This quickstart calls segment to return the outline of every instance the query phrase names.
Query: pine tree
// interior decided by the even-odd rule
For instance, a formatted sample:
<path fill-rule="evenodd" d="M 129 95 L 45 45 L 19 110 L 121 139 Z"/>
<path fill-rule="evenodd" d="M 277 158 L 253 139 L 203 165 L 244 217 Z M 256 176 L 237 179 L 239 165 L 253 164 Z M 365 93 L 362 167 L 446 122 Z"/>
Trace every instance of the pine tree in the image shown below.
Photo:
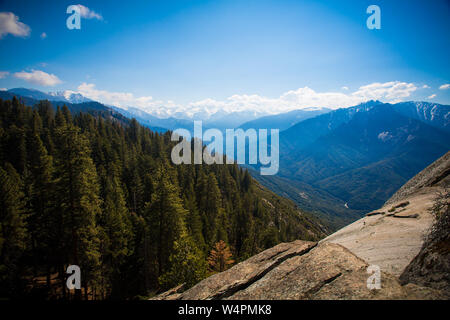
<path fill-rule="evenodd" d="M 200 196 L 204 199 L 203 207 L 204 212 L 204 219 L 203 223 L 205 230 L 205 240 L 208 245 L 212 245 L 216 241 L 217 229 L 217 218 L 221 209 L 221 196 L 217 181 L 213 173 L 210 173 L 207 178 L 206 183 L 203 187 L 202 192 L 205 193 Z"/>
<path fill-rule="evenodd" d="M 186 190 L 185 189 L 184 205 L 188 212 L 186 218 L 186 224 L 187 230 L 189 234 L 195 242 L 200 249 L 204 250 L 206 245 L 202 232 L 202 223 L 200 215 L 195 202 L 195 196 L 192 184 L 192 182 Z"/>
<path fill-rule="evenodd" d="M 57 140 L 60 150 L 58 158 L 58 174 L 60 178 L 57 182 L 57 189 L 60 195 L 61 235 L 63 242 L 63 252 L 60 253 L 62 257 L 67 256 L 68 260 L 63 263 L 79 265 L 83 273 L 85 296 L 89 285 L 96 285 L 94 280 L 99 278 L 99 271 L 100 259 L 98 230 L 96 226 L 96 220 L 101 211 L 100 204 L 98 179 L 95 167 L 90 156 L 90 151 L 87 139 L 81 134 L 80 129 L 62 122 L 63 126 L 56 129 Z M 81 293 L 76 290 L 77 295 Z"/>
<path fill-rule="evenodd" d="M 171 288 L 180 284 L 184 283 L 186 288 L 192 287 L 195 284 L 201 280 L 206 276 L 206 262 L 203 254 L 192 239 L 184 230 L 179 238 L 174 243 L 173 253 L 169 256 L 170 269 L 160 277 L 159 281 L 162 288 L 165 289 Z"/>
<path fill-rule="evenodd" d="M 54 119 L 54 112 L 53 108 L 51 104 L 48 100 L 42 100 L 44 101 L 40 101 L 37 105 L 37 110 L 42 120 L 43 125 L 46 129 L 52 127 Z"/>
<path fill-rule="evenodd" d="M 27 230 L 25 220 L 25 213 L 24 209 L 25 205 L 22 189 L 22 183 L 19 176 L 14 168 L 8 162 L 4 169 L 0 167 L 0 295 L 6 295 L 15 296 L 19 293 L 20 289 L 19 261 L 26 248 L 27 238 Z"/>
<path fill-rule="evenodd" d="M 220 272 L 225 271 L 228 267 L 234 263 L 234 260 L 232 260 L 232 254 L 227 244 L 221 240 L 215 244 L 213 248 L 210 252 L 208 259 L 208 263 L 212 271 Z"/>
<path fill-rule="evenodd" d="M 116 271 L 120 276 L 121 281 L 115 284 L 111 297 L 114 298 L 132 298 L 138 295 L 145 295 L 153 288 L 151 285 L 151 276 L 149 266 L 148 245 L 146 237 L 150 234 L 144 218 L 130 211 L 131 232 L 132 238 L 129 243 L 129 252 L 123 264 Z"/>
<path fill-rule="evenodd" d="M 51 268 L 55 263 L 54 258 L 57 253 L 56 251 L 58 240 L 54 232 L 57 228 L 55 205 L 54 182 L 53 176 L 54 172 L 52 157 L 48 155 L 46 150 L 35 129 L 29 138 L 28 157 L 28 193 L 30 214 L 28 218 L 28 222 L 31 238 L 32 255 L 36 267 L 40 263 L 45 265 L 47 281 L 47 286 L 50 287 L 50 276 Z"/>
<path fill-rule="evenodd" d="M 138 162 L 135 155 L 132 155 L 132 158 L 125 170 L 125 177 L 128 188 L 128 201 L 130 204 L 132 211 L 138 214 L 142 214 L 145 205 L 143 200 L 144 196 L 143 191 L 144 193 L 144 186 L 142 182 L 142 177 L 139 172 Z"/>
<path fill-rule="evenodd" d="M 64 115 L 59 106 L 58 105 L 55 117 L 55 123 L 56 127 L 62 128 L 60 127 L 65 127 L 67 126 L 66 117 L 65 119 Z"/>
<path fill-rule="evenodd" d="M 242 188 L 246 193 L 250 189 L 251 183 L 251 178 L 249 173 L 248 170 L 245 170 L 244 176 L 242 182 Z"/>
<path fill-rule="evenodd" d="M 147 206 L 145 214 L 146 219 L 151 232 L 150 237 L 150 241 L 152 248 L 152 256 L 154 256 L 156 261 L 156 272 L 158 277 L 166 272 L 170 266 L 169 258 L 175 243 L 180 237 L 183 226 L 183 221 L 187 213 L 182 204 L 182 201 L 179 196 L 179 192 L 175 186 L 170 182 L 166 173 L 161 167 L 157 174 L 158 184 L 152 200 Z"/>
<path fill-rule="evenodd" d="M 216 229 L 216 235 L 215 237 L 216 241 L 223 241 L 228 243 L 228 230 L 230 227 L 229 223 L 228 218 L 224 209 L 220 208 L 217 216 L 216 223 L 217 228 Z"/>
<path fill-rule="evenodd" d="M 126 260 L 132 250 L 130 249 L 132 234 L 132 228 L 128 210 L 125 205 L 125 199 L 118 178 L 111 172 L 106 182 L 104 208 L 99 223 L 101 230 L 101 235 L 102 271 L 102 280 L 104 280 L 102 287 L 106 292 L 105 295 L 109 296 L 117 287 L 121 287 L 120 283 L 121 279 L 119 271 L 121 266 Z"/>

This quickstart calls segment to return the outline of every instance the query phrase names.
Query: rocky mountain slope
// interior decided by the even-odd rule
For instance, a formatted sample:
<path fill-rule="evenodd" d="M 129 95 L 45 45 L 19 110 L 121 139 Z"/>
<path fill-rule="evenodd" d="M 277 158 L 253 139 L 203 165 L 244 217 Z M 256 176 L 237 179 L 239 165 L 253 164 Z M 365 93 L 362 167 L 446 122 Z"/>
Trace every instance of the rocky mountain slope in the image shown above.
<path fill-rule="evenodd" d="M 437 186 L 446 188 L 443 191 L 439 192 L 433 205 L 432 212 L 435 219 L 433 226 L 425 236 L 424 243 L 419 253 L 405 269 L 400 276 L 401 283 L 413 283 L 438 289 L 444 291 L 450 298 L 450 204 L 450 199 L 449 184 L 450 177 L 448 173 L 449 169 L 447 164 L 449 160 L 449 153 L 430 169 L 438 173 L 436 177 L 427 177 L 421 174 L 415 182 L 406 186 L 409 187 L 399 191 L 407 192 L 413 190 L 419 186 L 424 185 L 428 188 L 432 188 Z"/>
<path fill-rule="evenodd" d="M 369 264 L 341 245 L 330 243 L 319 244 L 297 240 L 293 242 L 280 244 L 257 255 L 243 262 L 224 272 L 211 276 L 183 293 L 182 285 L 154 298 L 164 300 L 230 299 L 234 300 L 283 299 L 416 299 L 437 299 L 445 297 L 437 290 L 412 284 L 403 286 L 395 276 L 385 272 L 381 272 L 382 286 L 380 290 L 369 290 L 366 285 L 367 279 L 370 275 L 366 271 Z"/>
<path fill-rule="evenodd" d="M 449 299 L 448 240 L 439 242 L 439 250 L 431 250 L 424 241 L 424 234 L 433 225 L 433 218 L 429 210 L 435 204 L 436 192 L 443 191 L 443 185 L 449 181 L 450 151 L 412 179 L 402 188 L 380 209 L 369 213 L 363 218 L 331 235 L 318 243 L 298 240 L 290 243 L 283 243 L 250 258 L 221 273 L 209 277 L 186 291 L 180 286 L 158 296 L 154 299 L 445 299 Z M 380 266 L 381 289 L 367 289 L 367 279 L 371 275 L 367 270 L 370 265 Z M 433 273 L 423 277 L 424 268 L 432 266 L 434 261 L 440 270 L 432 269 Z M 444 229 L 444 234 L 448 234 L 448 229 Z"/>

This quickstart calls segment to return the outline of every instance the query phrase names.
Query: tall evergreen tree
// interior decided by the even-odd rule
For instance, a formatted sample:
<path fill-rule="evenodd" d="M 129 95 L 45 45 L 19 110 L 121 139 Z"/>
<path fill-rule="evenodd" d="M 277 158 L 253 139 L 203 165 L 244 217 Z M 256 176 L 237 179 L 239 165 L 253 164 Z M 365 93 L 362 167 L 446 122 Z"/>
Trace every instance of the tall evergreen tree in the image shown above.
<path fill-rule="evenodd" d="M 19 265 L 20 259 L 26 248 L 27 238 L 27 230 L 25 220 L 25 208 L 24 195 L 21 189 L 22 183 L 20 177 L 11 165 L 7 163 L 4 168 L 0 168 L 0 294 L 3 295 L 7 294 L 11 296 L 16 296 L 21 286 L 20 281 L 20 272 Z"/>
<path fill-rule="evenodd" d="M 179 196 L 179 192 L 175 186 L 170 182 L 167 176 L 161 167 L 157 174 L 159 182 L 152 200 L 147 206 L 145 214 L 151 232 L 150 236 L 153 255 L 156 259 L 156 270 L 158 277 L 167 271 L 170 265 L 169 258 L 174 246 L 175 241 L 179 239 L 183 226 L 183 221 L 187 213 L 182 204 L 182 200 Z"/>
<path fill-rule="evenodd" d="M 206 240 L 209 245 L 212 245 L 216 240 L 218 226 L 217 225 L 217 221 L 219 213 L 222 209 L 221 204 L 221 195 L 215 175 L 212 173 L 210 173 L 207 178 L 207 184 L 206 189 L 204 213 L 205 215 L 206 232 Z"/>
<path fill-rule="evenodd" d="M 30 214 L 28 220 L 29 230 L 30 228 L 32 255 L 37 267 L 38 261 L 45 266 L 47 282 L 47 286 L 51 287 L 50 278 L 51 268 L 55 263 L 54 257 L 57 255 L 56 247 L 59 240 L 54 231 L 57 230 L 57 223 L 55 217 L 56 213 L 55 209 L 56 205 L 55 201 L 57 196 L 54 192 L 54 176 L 53 159 L 48 154 L 36 130 L 30 134 L 28 151 L 28 182 L 27 180 L 29 194 L 28 194 Z"/>
<path fill-rule="evenodd" d="M 184 229 L 179 238 L 174 243 L 173 250 L 169 258 L 170 266 L 169 270 L 160 277 L 159 281 L 163 289 L 171 288 L 183 283 L 184 283 L 186 288 L 191 287 L 205 277 L 207 272 L 207 268 L 205 258 L 203 253 L 197 246 L 192 238 L 191 238 Z"/>
<path fill-rule="evenodd" d="M 125 204 L 125 200 L 119 180 L 112 172 L 107 178 L 106 185 L 104 207 L 100 219 L 99 224 L 101 228 L 101 237 L 102 271 L 103 289 L 107 292 L 106 297 L 119 286 L 120 289 L 121 276 L 119 272 L 121 266 L 130 254 L 131 250 L 132 227 L 129 218 L 129 214 Z"/>
<path fill-rule="evenodd" d="M 185 191 L 184 205 L 188 212 L 186 218 L 186 224 L 187 230 L 189 234 L 195 242 L 200 249 L 204 250 L 206 245 L 202 231 L 202 223 L 200 215 L 195 202 L 195 193 L 192 184 L 191 182 Z"/>
<path fill-rule="evenodd" d="M 101 211 L 100 204 L 98 179 L 95 167 L 90 156 L 90 150 L 88 142 L 79 129 L 64 121 L 62 126 L 56 129 L 57 140 L 60 150 L 58 157 L 58 172 L 57 189 L 60 195 L 59 211 L 61 216 L 63 247 L 64 252 L 59 252 L 63 257 L 67 256 L 65 263 L 79 265 L 83 273 L 85 295 L 89 285 L 96 286 L 95 280 L 99 277 L 100 258 L 98 230 L 96 226 L 96 220 Z"/>

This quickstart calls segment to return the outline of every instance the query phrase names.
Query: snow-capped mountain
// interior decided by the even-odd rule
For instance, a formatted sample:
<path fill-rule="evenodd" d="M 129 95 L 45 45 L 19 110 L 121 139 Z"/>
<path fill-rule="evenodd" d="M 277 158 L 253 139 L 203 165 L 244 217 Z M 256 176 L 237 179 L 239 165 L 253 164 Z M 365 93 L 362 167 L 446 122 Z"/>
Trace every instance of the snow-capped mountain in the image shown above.
<path fill-rule="evenodd" d="M 120 107 L 123 109 L 130 111 L 134 111 L 139 110 L 145 113 L 158 118 L 163 119 L 173 118 L 194 121 L 192 120 L 213 121 L 219 121 L 225 118 L 236 118 L 235 120 L 242 123 L 270 114 L 266 112 L 258 110 L 233 110 L 216 106 L 202 105 L 195 105 L 187 104 L 189 105 L 160 104 L 156 105 L 143 108 L 134 106 Z"/>
<path fill-rule="evenodd" d="M 71 103 L 80 103 L 93 101 L 90 99 L 85 97 L 79 93 L 71 90 L 63 90 L 65 91 L 49 92 L 48 94 L 58 100 L 63 99 Z"/>
<path fill-rule="evenodd" d="M 11 93 L 39 100 L 59 101 L 71 103 L 76 103 L 91 102 L 92 100 L 85 97 L 79 93 L 69 90 L 55 92 L 51 92 L 45 93 L 41 91 L 33 89 L 23 88 L 13 88 L 6 91 Z"/>

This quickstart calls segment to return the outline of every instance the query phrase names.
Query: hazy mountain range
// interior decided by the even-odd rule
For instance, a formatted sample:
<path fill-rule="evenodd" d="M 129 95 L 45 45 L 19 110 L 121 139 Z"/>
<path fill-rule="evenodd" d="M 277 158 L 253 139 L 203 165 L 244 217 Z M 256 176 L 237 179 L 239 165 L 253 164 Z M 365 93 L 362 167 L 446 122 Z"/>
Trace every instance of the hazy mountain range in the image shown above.
<path fill-rule="evenodd" d="M 314 108 L 308 109 L 296 110 L 288 112 L 275 115 L 271 115 L 263 116 L 254 120 L 248 121 L 239 126 L 242 128 L 247 129 L 251 128 L 258 129 L 278 129 L 281 131 L 285 130 L 294 125 L 302 121 L 331 111 L 331 109 L 325 108 L 318 109 Z"/>
<path fill-rule="evenodd" d="M 346 109 L 340 109 L 300 122 L 280 134 L 280 170 L 279 175 L 303 192 L 300 183 L 306 184 L 310 187 L 321 190 L 345 203 L 345 208 L 350 212 L 367 212 L 378 207 L 409 179 L 432 162 L 450 150 L 450 106 L 421 102 L 409 102 L 394 104 L 384 104 L 377 101 L 370 102 Z M 318 210 L 325 211 L 329 210 L 319 206 Z"/>
<path fill-rule="evenodd" d="M 340 227 L 356 219 L 362 214 L 379 207 L 405 182 L 450 149 L 450 106 L 424 102 L 405 102 L 394 104 L 385 104 L 379 101 L 370 101 L 353 107 L 334 110 L 324 108 L 320 109 L 298 110 L 276 115 L 266 115 L 253 112 L 238 112 L 234 113 L 220 112 L 205 116 L 199 115 L 195 120 L 202 120 L 205 128 L 217 128 L 221 130 L 240 127 L 245 129 L 280 128 L 280 169 L 277 176 L 260 177 L 255 170 L 250 169 L 252 173 L 262 184 L 283 196 L 289 197 L 300 207 L 310 211 L 314 211 L 333 227 Z M 30 105 L 44 99 L 50 100 L 55 105 L 67 104 L 72 111 L 91 110 L 104 112 L 136 119 L 142 124 L 158 132 L 180 128 L 193 130 L 193 119 L 171 117 L 162 119 L 136 108 L 125 109 L 106 106 L 69 91 L 54 93 L 45 93 L 30 89 L 19 88 L 0 92 L 0 98 L 9 99 L 16 95 Z"/>

